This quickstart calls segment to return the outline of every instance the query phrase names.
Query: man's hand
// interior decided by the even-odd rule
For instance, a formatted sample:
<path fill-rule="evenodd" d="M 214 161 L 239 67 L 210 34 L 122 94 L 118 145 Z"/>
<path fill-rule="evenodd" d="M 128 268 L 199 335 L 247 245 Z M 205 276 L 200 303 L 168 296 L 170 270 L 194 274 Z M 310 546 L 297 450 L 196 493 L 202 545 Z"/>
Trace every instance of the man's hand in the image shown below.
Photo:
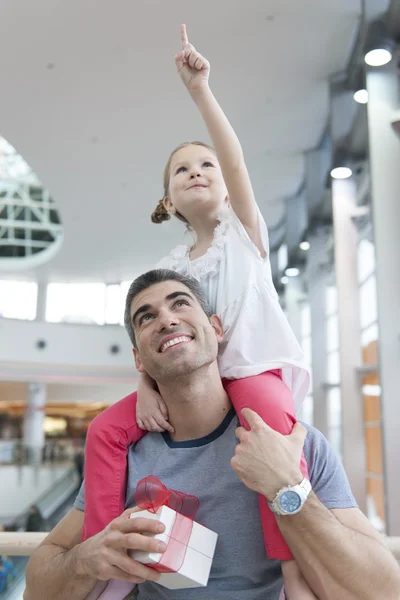
<path fill-rule="evenodd" d="M 250 409 L 242 409 L 242 414 L 250 426 L 250 432 L 240 426 L 236 431 L 236 435 L 240 442 L 235 449 L 235 454 L 231 461 L 232 468 L 247 487 L 265 496 L 268 501 L 273 501 L 278 491 L 285 486 L 292 486 L 300 483 L 303 478 L 300 468 L 300 462 L 307 430 L 299 423 L 295 425 L 291 434 L 286 437 L 272 429 L 263 421 L 259 415 Z"/>
<path fill-rule="evenodd" d="M 103 531 L 80 544 L 77 559 L 77 569 L 80 575 L 101 580 L 118 579 L 135 583 L 142 583 L 147 580 L 157 581 L 160 575 L 154 570 L 130 558 L 127 552 L 133 550 L 162 553 L 167 549 L 165 544 L 146 535 L 147 533 L 158 534 L 166 530 L 163 524 L 151 519 L 140 518 L 130 519 L 130 514 L 140 509 L 127 509 L 121 516 L 111 522 Z"/>

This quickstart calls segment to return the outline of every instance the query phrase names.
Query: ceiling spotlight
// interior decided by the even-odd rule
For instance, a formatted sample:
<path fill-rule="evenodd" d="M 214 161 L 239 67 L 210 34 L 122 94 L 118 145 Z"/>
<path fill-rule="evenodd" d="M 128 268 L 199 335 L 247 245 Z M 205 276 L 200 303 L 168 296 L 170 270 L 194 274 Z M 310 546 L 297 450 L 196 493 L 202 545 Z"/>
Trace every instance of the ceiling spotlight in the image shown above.
<path fill-rule="evenodd" d="M 367 36 L 367 42 L 365 48 L 365 55 L 364 59 L 366 64 L 372 67 L 379 67 L 385 65 L 391 61 L 393 55 L 394 43 L 388 32 L 386 25 L 381 21 L 374 21 L 370 27 Z"/>
<path fill-rule="evenodd" d="M 391 61 L 392 57 L 392 52 L 384 48 L 378 48 L 368 52 L 365 56 L 365 61 L 367 65 L 374 67 L 378 67 L 383 66 L 387 64 Z"/>
<path fill-rule="evenodd" d="M 331 170 L 331 177 L 335 179 L 346 179 L 352 176 L 352 170 L 348 167 L 338 167 Z"/>
<path fill-rule="evenodd" d="M 290 267 L 285 270 L 285 275 L 288 277 L 296 277 L 300 274 L 300 270 L 296 267 Z"/>
<path fill-rule="evenodd" d="M 308 251 L 310 248 L 310 244 L 307 240 L 303 241 L 299 244 L 299 248 L 304 251 Z"/>
<path fill-rule="evenodd" d="M 354 93 L 353 97 L 356 102 L 360 104 L 367 104 L 368 102 L 368 91 L 365 89 L 360 89 Z"/>
<path fill-rule="evenodd" d="M 287 284 L 289 280 L 287 276 L 282 276 L 281 278 L 281 282 L 284 286 L 285 285 Z"/>

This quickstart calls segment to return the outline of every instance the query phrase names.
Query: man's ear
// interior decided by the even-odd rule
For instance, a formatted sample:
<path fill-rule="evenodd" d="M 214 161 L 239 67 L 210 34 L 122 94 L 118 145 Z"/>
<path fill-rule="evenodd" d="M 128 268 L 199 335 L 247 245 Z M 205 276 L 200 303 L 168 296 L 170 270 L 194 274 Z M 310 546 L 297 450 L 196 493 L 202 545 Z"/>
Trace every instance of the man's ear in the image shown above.
<path fill-rule="evenodd" d="M 164 206 L 168 213 L 173 214 L 177 213 L 176 212 L 176 209 L 172 203 L 170 198 L 169 196 L 165 196 L 163 200 L 163 202 Z"/>
<path fill-rule="evenodd" d="M 138 348 L 133 347 L 132 350 L 134 357 L 136 367 L 137 371 L 141 373 L 145 372 L 139 353 L 137 349 Z"/>
<path fill-rule="evenodd" d="M 216 334 L 217 339 L 218 343 L 222 342 L 224 338 L 224 332 L 221 320 L 217 315 L 212 315 L 210 318 L 210 322 Z"/>

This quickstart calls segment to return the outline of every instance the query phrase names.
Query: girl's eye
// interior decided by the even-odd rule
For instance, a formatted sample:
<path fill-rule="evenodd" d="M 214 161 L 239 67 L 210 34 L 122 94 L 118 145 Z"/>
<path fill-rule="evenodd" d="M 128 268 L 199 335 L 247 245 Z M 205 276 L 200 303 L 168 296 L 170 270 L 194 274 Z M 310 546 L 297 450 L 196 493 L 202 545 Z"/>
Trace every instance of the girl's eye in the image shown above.
<path fill-rule="evenodd" d="M 211 162 L 207 161 L 203 163 L 203 166 L 209 167 L 213 167 L 214 166 Z"/>
<path fill-rule="evenodd" d="M 182 166 L 178 168 L 176 172 L 176 174 L 178 174 L 186 170 L 186 169 L 187 168 Z"/>

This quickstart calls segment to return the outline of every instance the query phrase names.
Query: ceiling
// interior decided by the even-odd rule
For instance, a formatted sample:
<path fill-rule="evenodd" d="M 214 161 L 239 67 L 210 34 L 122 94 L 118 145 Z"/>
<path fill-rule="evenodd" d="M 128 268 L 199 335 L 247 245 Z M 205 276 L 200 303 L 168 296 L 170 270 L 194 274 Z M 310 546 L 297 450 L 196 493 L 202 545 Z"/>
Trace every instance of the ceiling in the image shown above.
<path fill-rule="evenodd" d="M 327 124 L 329 109 L 329 77 L 346 66 L 359 25 L 362 0 L 204 0 L 200 5 L 181 0 L 136 2 L 132 0 L 71 0 L 67 2 L 52 0 L 2 0 L 0 27 L 0 133 L 27 160 L 57 202 L 64 227 L 64 243 L 56 258 L 24 275 L 41 280 L 119 281 L 129 279 L 151 266 L 173 246 L 184 232 L 179 223 L 171 221 L 161 226 L 152 225 L 149 216 L 162 194 L 162 170 L 172 148 L 186 139 L 208 139 L 203 124 L 175 72 L 173 57 L 179 47 L 179 24 L 186 21 L 191 42 L 211 60 L 211 85 L 241 139 L 259 204 L 270 228 L 283 216 L 284 199 L 297 191 L 304 178 L 304 152 L 318 145 Z M 372 0 L 376 11 L 388 3 L 384 0 Z"/>

